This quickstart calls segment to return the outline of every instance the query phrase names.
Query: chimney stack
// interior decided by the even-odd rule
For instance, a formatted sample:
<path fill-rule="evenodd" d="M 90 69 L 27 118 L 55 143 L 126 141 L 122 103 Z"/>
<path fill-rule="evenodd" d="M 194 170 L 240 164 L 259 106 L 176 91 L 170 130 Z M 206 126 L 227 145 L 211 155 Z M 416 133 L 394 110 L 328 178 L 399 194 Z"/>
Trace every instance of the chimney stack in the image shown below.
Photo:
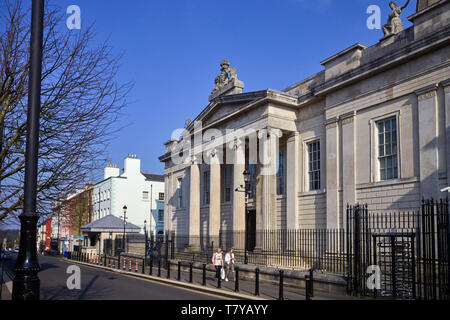
<path fill-rule="evenodd" d="M 109 164 L 105 167 L 104 172 L 104 179 L 107 179 L 111 177 L 117 177 L 120 175 L 120 171 L 117 165 L 113 164 Z"/>

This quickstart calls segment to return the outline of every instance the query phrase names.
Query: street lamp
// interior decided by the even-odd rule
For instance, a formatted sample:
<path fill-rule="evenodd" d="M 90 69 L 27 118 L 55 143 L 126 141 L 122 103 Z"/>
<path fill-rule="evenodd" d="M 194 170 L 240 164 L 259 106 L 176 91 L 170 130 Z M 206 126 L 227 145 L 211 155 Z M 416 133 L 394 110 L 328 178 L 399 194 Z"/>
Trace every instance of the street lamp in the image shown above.
<path fill-rule="evenodd" d="M 126 224 L 127 216 L 126 218 L 127 208 L 126 204 L 123 208 L 123 211 L 124 215 L 120 218 L 123 218 L 124 224 L 123 232 L 122 245 L 122 251 L 126 250 L 125 249 L 125 240 Z"/>
<path fill-rule="evenodd" d="M 39 128 L 41 85 L 43 32 L 44 0 L 32 0 L 30 60 L 30 67 L 28 93 L 27 128 L 25 163 L 24 200 L 23 212 L 19 217 L 21 225 L 19 253 L 14 267 L 15 275 L 13 282 L 12 300 L 40 300 L 40 281 L 38 275 L 40 268 L 37 256 L 36 240 L 37 224 L 39 217 L 37 213 L 37 182 L 38 162 Z"/>
<path fill-rule="evenodd" d="M 244 264 L 248 264 L 248 199 L 251 191 L 250 190 L 251 177 L 250 172 L 246 169 L 243 173 L 245 186 L 241 186 L 235 189 L 236 192 L 244 192 L 245 194 L 245 240 L 244 259 Z"/>
<path fill-rule="evenodd" d="M 112 249 L 113 251 L 112 244 L 112 232 L 109 232 L 109 236 L 110 240 L 109 242 L 110 250 L 109 249 L 110 253 L 110 256 L 114 255 L 113 254 L 113 253 Z M 106 250 L 105 251 L 106 253 Z"/>
<path fill-rule="evenodd" d="M 250 174 L 248 170 L 246 169 L 243 173 L 245 185 L 245 251 L 244 264 L 248 264 L 248 201 L 250 189 L 249 187 L 250 181 Z"/>
<path fill-rule="evenodd" d="M 148 237 L 147 233 L 146 226 L 147 221 L 145 219 L 144 222 L 144 228 L 145 244 L 145 257 L 147 256 L 148 250 Z"/>

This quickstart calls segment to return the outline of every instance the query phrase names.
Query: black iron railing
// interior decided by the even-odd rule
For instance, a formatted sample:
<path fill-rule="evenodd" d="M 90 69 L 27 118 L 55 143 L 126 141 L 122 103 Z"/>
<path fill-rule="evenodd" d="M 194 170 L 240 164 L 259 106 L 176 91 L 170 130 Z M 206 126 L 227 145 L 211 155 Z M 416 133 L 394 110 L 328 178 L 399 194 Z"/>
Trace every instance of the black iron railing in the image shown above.
<path fill-rule="evenodd" d="M 373 296 L 404 299 L 449 300 L 449 268 L 448 263 L 450 254 L 449 247 L 450 240 L 449 223 L 449 204 L 447 199 L 438 201 L 424 200 L 420 209 L 408 211 L 369 211 L 367 205 L 348 206 L 346 223 L 347 237 L 347 261 L 348 293 L 355 295 Z M 369 277 L 374 281 L 372 287 L 372 282 L 368 281 Z M 379 278 L 370 276 L 379 274 Z"/>

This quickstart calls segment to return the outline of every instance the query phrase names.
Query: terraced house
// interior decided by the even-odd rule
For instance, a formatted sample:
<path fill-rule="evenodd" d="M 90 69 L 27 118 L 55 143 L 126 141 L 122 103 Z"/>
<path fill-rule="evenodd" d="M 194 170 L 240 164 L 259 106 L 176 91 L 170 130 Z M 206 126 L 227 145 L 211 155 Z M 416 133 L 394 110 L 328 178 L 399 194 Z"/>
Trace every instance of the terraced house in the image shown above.
<path fill-rule="evenodd" d="M 337 229 L 345 227 L 346 204 L 367 203 L 370 210 L 419 209 L 422 198 L 439 198 L 445 195 L 440 190 L 450 185 L 450 23 L 450 0 L 418 0 L 416 13 L 407 18 L 414 24 L 406 29 L 402 29 L 400 7 L 390 6 L 394 13 L 384 28 L 384 37 L 371 47 L 358 43 L 322 61 L 323 70 L 282 90 L 269 89 L 253 92 L 243 92 L 244 83 L 238 79 L 237 72 L 226 60 L 221 63 L 221 74 L 216 78 L 215 87 L 204 110 L 188 125 L 181 139 L 172 139 L 165 144 L 165 154 L 159 158 L 165 165 L 165 230 L 182 237 L 187 248 L 198 248 L 207 239 L 211 240 L 227 232 L 242 233 L 247 230 L 250 249 L 263 246 L 257 232 L 267 230 Z M 265 165 L 260 158 L 265 154 L 278 163 L 277 170 L 271 174 L 261 174 Z M 246 216 L 246 194 L 241 187 L 245 185 L 243 172 L 247 169 L 250 181 Z M 244 138 L 226 134 L 230 129 L 251 132 Z M 193 146 L 186 152 L 186 142 Z"/>

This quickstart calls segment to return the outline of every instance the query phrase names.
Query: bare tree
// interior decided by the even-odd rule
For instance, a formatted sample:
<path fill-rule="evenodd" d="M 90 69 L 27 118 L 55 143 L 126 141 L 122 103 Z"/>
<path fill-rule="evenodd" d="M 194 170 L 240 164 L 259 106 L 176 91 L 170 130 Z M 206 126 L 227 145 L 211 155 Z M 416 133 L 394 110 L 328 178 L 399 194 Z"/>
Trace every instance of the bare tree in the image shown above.
<path fill-rule="evenodd" d="M 117 84 L 116 77 L 121 56 L 114 56 L 107 40 L 102 43 L 95 42 L 93 27 L 71 31 L 65 28 L 65 11 L 54 7 L 46 9 L 44 24 L 44 34 L 41 109 L 40 118 L 40 137 L 38 187 L 38 214 L 50 214 L 52 204 L 64 194 L 68 194 L 85 183 L 93 170 L 100 168 L 106 160 L 105 149 L 113 135 L 118 129 L 113 127 L 126 103 L 126 99 L 132 84 Z M 0 220 L 13 217 L 23 208 L 23 192 L 25 141 L 29 60 L 30 29 L 29 8 L 24 8 L 21 0 L 3 0 L 0 6 L 0 191 Z"/>

